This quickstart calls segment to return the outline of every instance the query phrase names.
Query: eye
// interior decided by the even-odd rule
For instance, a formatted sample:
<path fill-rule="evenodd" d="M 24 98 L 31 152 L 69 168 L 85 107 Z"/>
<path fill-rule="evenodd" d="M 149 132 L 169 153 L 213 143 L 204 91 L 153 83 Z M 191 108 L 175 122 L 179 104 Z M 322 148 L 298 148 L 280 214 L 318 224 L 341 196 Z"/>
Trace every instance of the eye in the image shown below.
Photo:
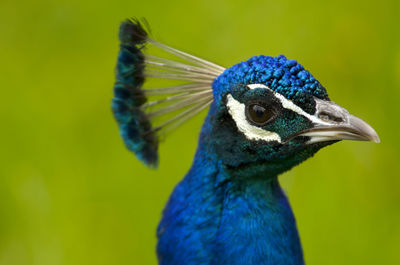
<path fill-rule="evenodd" d="M 247 119 L 256 125 L 260 126 L 264 125 L 273 120 L 276 116 L 276 110 L 272 107 L 259 103 L 253 103 L 246 106 L 246 115 Z"/>

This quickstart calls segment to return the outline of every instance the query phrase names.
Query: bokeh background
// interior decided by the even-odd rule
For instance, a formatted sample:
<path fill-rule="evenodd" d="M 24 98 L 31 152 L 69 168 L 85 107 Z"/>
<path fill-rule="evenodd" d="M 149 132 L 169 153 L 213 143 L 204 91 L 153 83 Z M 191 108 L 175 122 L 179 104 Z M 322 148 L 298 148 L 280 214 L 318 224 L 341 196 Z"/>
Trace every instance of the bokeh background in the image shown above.
<path fill-rule="evenodd" d="M 277 1 L 219 1 L 215 0 L 193 1 L 108 1 L 51 0 L 27 1 L 1 0 L 0 5 L 0 82 L 1 89 L 0 112 L 0 265 L 91 265 L 156 264 L 155 247 L 156 242 L 155 231 L 163 207 L 172 189 L 190 167 L 204 113 L 168 137 L 161 147 L 161 162 L 158 170 L 149 170 L 124 148 L 110 110 L 115 65 L 118 48 L 117 35 L 119 23 L 128 16 L 146 17 L 152 27 L 154 38 L 227 67 L 255 55 L 285 55 L 302 63 L 328 90 L 332 99 L 369 122 L 378 132 L 382 140 L 380 144 L 360 142 L 342 142 L 324 149 L 313 158 L 280 177 L 282 183 L 288 194 L 297 218 L 307 264 L 400 264 L 400 146 L 399 141 L 400 61 L 399 0 Z"/>

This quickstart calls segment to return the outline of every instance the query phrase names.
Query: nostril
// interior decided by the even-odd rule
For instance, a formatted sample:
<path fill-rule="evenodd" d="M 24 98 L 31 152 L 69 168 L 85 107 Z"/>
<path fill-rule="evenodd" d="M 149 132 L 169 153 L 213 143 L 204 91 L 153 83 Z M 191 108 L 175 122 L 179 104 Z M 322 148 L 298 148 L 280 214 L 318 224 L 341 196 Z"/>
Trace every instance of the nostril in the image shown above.
<path fill-rule="evenodd" d="M 322 120 L 327 121 L 331 121 L 335 122 L 340 123 L 344 121 L 342 117 L 336 116 L 330 113 L 324 112 L 320 112 L 318 115 L 318 117 Z"/>
<path fill-rule="evenodd" d="M 333 120 L 336 122 L 340 123 L 344 121 L 343 119 L 339 117 L 335 117 Z"/>

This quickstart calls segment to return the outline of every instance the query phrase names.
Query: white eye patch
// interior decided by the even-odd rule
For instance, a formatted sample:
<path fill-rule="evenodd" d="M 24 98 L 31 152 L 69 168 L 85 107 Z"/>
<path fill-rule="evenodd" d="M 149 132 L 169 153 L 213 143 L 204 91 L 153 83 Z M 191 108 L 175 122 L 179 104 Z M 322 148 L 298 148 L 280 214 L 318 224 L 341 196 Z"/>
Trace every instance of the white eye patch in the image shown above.
<path fill-rule="evenodd" d="M 282 142 L 281 137 L 275 132 L 268 131 L 253 125 L 249 123 L 247 119 L 245 113 L 246 105 L 234 99 L 232 95 L 228 93 L 227 98 L 227 103 L 228 111 L 235 122 L 238 129 L 241 132 L 245 135 L 247 139 L 252 140 L 262 140 L 268 142 L 273 141 Z M 270 90 L 273 94 L 280 102 L 283 108 L 290 110 L 309 119 L 313 124 L 328 125 L 329 123 L 323 121 L 317 117 L 309 114 L 303 110 L 298 106 L 291 101 L 286 98 L 282 95 L 274 91 L 265 85 L 263 84 L 249 84 L 247 88 L 252 89 L 261 88 Z"/>
<path fill-rule="evenodd" d="M 235 122 L 238 129 L 241 132 L 245 135 L 247 139 L 252 140 L 262 140 L 267 142 L 274 141 L 281 143 L 281 138 L 277 133 L 268 131 L 260 128 L 256 126 L 250 124 L 247 120 L 245 114 L 245 104 L 241 103 L 233 98 L 231 94 L 227 94 L 227 104 L 228 110 L 230 114 Z"/>

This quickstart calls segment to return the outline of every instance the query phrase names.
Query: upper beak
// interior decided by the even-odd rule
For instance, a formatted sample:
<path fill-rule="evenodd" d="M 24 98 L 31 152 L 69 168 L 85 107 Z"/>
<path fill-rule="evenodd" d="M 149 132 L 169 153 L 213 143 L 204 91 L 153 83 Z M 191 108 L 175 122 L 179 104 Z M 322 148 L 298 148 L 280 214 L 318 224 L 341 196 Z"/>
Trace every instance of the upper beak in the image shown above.
<path fill-rule="evenodd" d="M 327 101 L 316 99 L 316 113 L 314 114 L 313 127 L 300 132 L 295 136 L 307 136 L 311 138 L 308 143 L 312 143 L 336 140 L 348 140 L 371 141 L 379 144 L 380 139 L 376 132 L 368 123 L 357 117 L 352 115 L 345 109 L 331 101 Z"/>

